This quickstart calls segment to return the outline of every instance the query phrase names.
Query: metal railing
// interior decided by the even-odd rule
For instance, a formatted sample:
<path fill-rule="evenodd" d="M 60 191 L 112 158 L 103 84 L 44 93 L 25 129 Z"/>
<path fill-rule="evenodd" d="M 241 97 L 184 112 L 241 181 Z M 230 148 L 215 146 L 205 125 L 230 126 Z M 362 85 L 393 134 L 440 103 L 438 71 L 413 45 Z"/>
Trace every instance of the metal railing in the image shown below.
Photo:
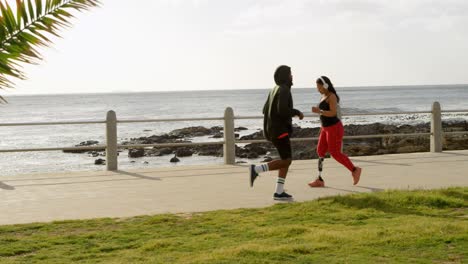
<path fill-rule="evenodd" d="M 235 164 L 235 148 L 236 144 L 254 143 L 265 143 L 269 141 L 265 140 L 236 140 L 235 133 L 235 120 L 258 119 L 263 119 L 263 116 L 235 116 L 232 108 L 227 107 L 223 117 L 203 118 L 154 119 L 132 120 L 118 120 L 115 111 L 108 111 L 106 120 L 100 121 L 78 121 L 27 123 L 8 123 L 0 124 L 0 127 L 31 126 L 79 125 L 102 124 L 106 124 L 106 145 L 70 147 L 40 148 L 10 149 L 6 149 L 0 150 L 0 153 L 23 152 L 58 151 L 75 151 L 98 150 L 106 150 L 106 160 L 107 170 L 118 170 L 118 149 L 142 148 L 151 147 L 177 147 L 192 146 L 215 145 L 223 145 L 224 164 Z M 117 124 L 132 123 L 175 122 L 185 122 L 188 121 L 224 121 L 224 141 L 208 142 L 182 143 L 133 144 L 125 145 L 118 144 L 117 131 Z M 368 138 L 399 137 L 430 136 L 430 152 L 442 152 L 443 135 L 449 135 L 468 134 L 468 131 L 443 132 L 442 125 L 442 113 L 468 113 L 468 110 L 452 110 L 442 111 L 439 103 L 434 101 L 431 111 L 393 112 L 342 114 L 345 116 L 368 116 L 391 115 L 414 114 L 431 114 L 431 131 L 426 133 L 377 134 L 373 135 L 345 136 L 344 139 L 361 139 Z M 316 141 L 319 137 L 311 137 L 309 138 L 293 138 L 290 140 L 294 142 L 303 141 Z M 305 115 L 305 117 L 317 117 L 317 115 Z"/>

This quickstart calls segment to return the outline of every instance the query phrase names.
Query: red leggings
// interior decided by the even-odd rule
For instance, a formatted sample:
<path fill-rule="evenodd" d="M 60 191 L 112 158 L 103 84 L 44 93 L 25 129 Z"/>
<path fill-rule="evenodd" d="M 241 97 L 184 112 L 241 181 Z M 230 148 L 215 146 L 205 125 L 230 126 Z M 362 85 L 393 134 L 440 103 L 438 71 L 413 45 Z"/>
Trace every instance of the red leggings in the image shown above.
<path fill-rule="evenodd" d="M 319 157 L 325 157 L 327 150 L 334 159 L 343 165 L 352 172 L 356 168 L 347 156 L 341 152 L 342 142 L 344 134 L 344 129 L 342 124 L 343 123 L 339 122 L 332 126 L 326 127 L 322 127 L 320 133 L 317 149 L 317 153 Z"/>

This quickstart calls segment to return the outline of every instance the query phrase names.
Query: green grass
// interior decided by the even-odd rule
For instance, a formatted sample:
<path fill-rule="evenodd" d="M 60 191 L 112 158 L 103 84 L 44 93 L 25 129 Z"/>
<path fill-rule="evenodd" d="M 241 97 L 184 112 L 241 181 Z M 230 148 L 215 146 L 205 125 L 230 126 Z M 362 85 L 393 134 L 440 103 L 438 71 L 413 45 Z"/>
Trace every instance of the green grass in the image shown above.
<path fill-rule="evenodd" d="M 222 263 L 434 263 L 468 263 L 468 187 L 428 191 L 389 191 L 377 193 L 334 197 L 303 203 L 278 204 L 269 208 L 220 211 L 196 214 L 147 216 L 121 219 L 103 219 L 8 226 L 0 226 L 0 263 Z"/>

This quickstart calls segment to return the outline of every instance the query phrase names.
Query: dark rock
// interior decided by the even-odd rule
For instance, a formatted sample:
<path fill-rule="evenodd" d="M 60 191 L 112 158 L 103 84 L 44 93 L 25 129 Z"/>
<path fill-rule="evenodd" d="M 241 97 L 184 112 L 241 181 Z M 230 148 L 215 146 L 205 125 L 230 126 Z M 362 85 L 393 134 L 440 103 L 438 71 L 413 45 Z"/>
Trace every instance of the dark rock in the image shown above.
<path fill-rule="evenodd" d="M 241 137 L 240 140 L 251 140 L 264 139 L 263 132 L 261 131 L 257 132 L 256 132 L 252 134 L 244 136 Z"/>
<path fill-rule="evenodd" d="M 298 150 L 294 150 L 293 148 L 293 159 L 302 160 L 314 159 L 317 158 L 316 149 L 309 146 L 308 148 L 303 148 Z"/>
<path fill-rule="evenodd" d="M 176 163 L 181 161 L 176 157 L 178 156 L 173 156 L 175 157 L 171 158 L 170 162 L 172 163 Z"/>
<path fill-rule="evenodd" d="M 235 128 L 235 132 L 238 132 L 248 130 L 248 128 L 242 127 L 237 127 L 239 128 Z"/>
<path fill-rule="evenodd" d="M 255 159 L 259 157 L 259 155 L 258 154 L 254 152 L 251 152 L 247 154 L 247 158 L 250 159 Z"/>
<path fill-rule="evenodd" d="M 211 137 L 214 138 L 223 138 L 224 136 L 224 134 L 220 132 L 215 134 Z"/>
<path fill-rule="evenodd" d="M 187 148 L 181 148 L 176 151 L 176 156 L 181 157 L 186 157 L 191 156 L 195 153 L 193 151 Z"/>
<path fill-rule="evenodd" d="M 192 134 L 191 133 L 190 137 L 201 137 L 206 136 L 206 134 L 202 132 L 196 132 Z"/>
<path fill-rule="evenodd" d="M 154 147 L 154 148 L 146 152 L 146 156 L 151 156 L 156 157 L 173 154 L 174 152 L 175 151 L 171 148 L 162 148 Z"/>
<path fill-rule="evenodd" d="M 76 147 L 80 147 L 91 146 L 98 145 L 99 143 L 99 141 L 92 140 L 88 140 L 88 141 L 81 142 L 78 144 L 74 146 Z M 63 150 L 64 153 L 85 153 L 89 151 L 90 150 Z"/>
<path fill-rule="evenodd" d="M 85 146 L 89 146 L 98 145 L 99 143 L 99 141 L 89 140 L 87 141 L 81 142 L 77 145 L 75 145 L 76 147 Z"/>
<path fill-rule="evenodd" d="M 243 147 L 246 149 L 250 152 L 256 153 L 258 155 L 265 155 L 267 152 L 267 150 L 263 147 L 258 144 L 250 144 Z"/>
<path fill-rule="evenodd" d="M 224 130 L 224 128 L 220 126 L 215 126 L 211 128 L 211 130 L 213 133 L 220 132 Z"/>
<path fill-rule="evenodd" d="M 249 151 L 243 148 L 241 148 L 236 145 L 235 152 L 237 157 L 243 158 L 247 158 L 247 155 Z"/>
<path fill-rule="evenodd" d="M 320 132 L 320 128 L 303 128 L 297 127 L 293 129 L 293 132 L 292 137 L 295 138 L 305 138 L 314 137 L 318 137 Z"/>
<path fill-rule="evenodd" d="M 128 154 L 129 157 L 132 158 L 139 158 L 144 156 L 145 154 L 145 150 L 142 148 L 138 148 L 140 149 L 129 149 Z"/>
<path fill-rule="evenodd" d="M 222 157 L 223 155 L 223 146 L 221 145 L 207 145 L 205 146 L 200 146 L 196 147 L 196 154 L 197 152 L 199 156 L 209 156 Z"/>
<path fill-rule="evenodd" d="M 350 156 L 377 155 L 407 152 L 429 151 L 429 136 L 392 137 L 388 136 L 380 138 L 344 139 L 343 151 Z M 223 138 L 223 128 L 219 126 L 210 128 L 196 127 L 174 130 L 172 134 L 155 135 L 148 137 L 135 138 L 123 143 L 124 145 L 133 144 L 183 143 L 188 142 L 184 137 L 191 137 L 195 135 L 209 135 L 215 138 Z M 420 123 L 413 125 L 397 125 L 377 123 L 363 125 L 345 125 L 345 136 L 384 134 L 417 133 L 425 133 L 430 131 L 430 123 Z M 181 156 L 190 156 L 196 153 L 201 156 L 210 156 L 223 157 L 223 145 L 214 145 L 212 146 L 176 147 L 164 148 L 155 148 L 143 151 L 143 155 L 150 156 L 158 156 L 176 153 Z M 236 157 L 243 158 L 257 158 L 266 155 L 275 157 L 279 154 L 270 142 L 245 145 L 244 149 L 236 145 Z M 306 142 L 292 142 L 293 159 L 317 159 L 316 148 L 317 141 L 308 141 Z M 468 149 L 468 135 L 445 135 L 443 143 L 443 150 L 449 150 Z M 292 138 L 299 138 L 318 137 L 321 128 L 302 128 L 294 125 Z M 468 121 L 449 120 L 443 122 L 444 131 L 450 132 L 455 131 L 468 131 Z M 240 140 L 257 140 L 264 139 L 262 129 L 249 135 L 242 136 Z M 99 151 L 68 151 L 79 153 L 88 153 L 94 157 L 103 156 L 105 152 Z M 86 146 L 100 143 L 100 142 L 91 140 L 82 142 L 78 146 Z M 236 131 L 244 130 L 239 127 Z"/>
<path fill-rule="evenodd" d="M 134 138 L 130 139 L 130 141 L 126 141 L 122 143 L 123 145 L 138 144 L 150 144 L 169 143 L 186 142 L 191 142 L 189 141 L 185 141 L 180 139 L 183 137 L 173 135 L 163 134 L 164 135 L 156 136 L 158 135 L 153 135 L 148 137 L 144 137 Z"/>
<path fill-rule="evenodd" d="M 99 151 L 91 151 L 87 153 L 92 157 L 105 156 L 105 152 Z"/>
<path fill-rule="evenodd" d="M 102 159 L 96 159 L 94 164 L 97 165 L 105 165 L 106 164 L 106 160 Z"/>
<path fill-rule="evenodd" d="M 263 163 L 264 162 L 269 162 L 273 161 L 273 158 L 268 156 L 264 157 Z"/>
<path fill-rule="evenodd" d="M 173 150 L 169 148 L 164 148 L 160 150 L 161 155 L 168 155 L 173 154 Z"/>
<path fill-rule="evenodd" d="M 197 126 L 199 127 L 191 127 L 174 130 L 168 134 L 171 136 L 184 137 L 189 137 L 204 136 L 209 135 L 213 133 L 212 130 L 201 126 Z"/>
<path fill-rule="evenodd" d="M 468 149 L 468 135 L 464 134 L 466 135 L 448 135 L 446 136 L 444 141 L 443 142 L 443 149 L 446 150 L 463 150 Z"/>
<path fill-rule="evenodd" d="M 244 161 L 238 161 L 235 163 L 240 164 L 245 164 L 248 162 Z"/>

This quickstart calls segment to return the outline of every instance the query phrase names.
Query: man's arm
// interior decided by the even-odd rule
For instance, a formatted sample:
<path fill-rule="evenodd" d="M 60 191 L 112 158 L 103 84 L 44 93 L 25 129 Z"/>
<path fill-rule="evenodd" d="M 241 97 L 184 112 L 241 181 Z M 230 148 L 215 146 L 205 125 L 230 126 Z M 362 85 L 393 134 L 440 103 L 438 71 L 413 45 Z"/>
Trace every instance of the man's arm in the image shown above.
<path fill-rule="evenodd" d="M 301 121 L 304 117 L 303 113 L 299 110 L 295 109 L 292 110 L 293 114 L 293 118 L 294 116 L 298 116 Z"/>
<path fill-rule="evenodd" d="M 264 116 L 267 112 L 268 107 L 269 109 L 270 99 L 270 95 L 268 95 L 268 97 L 264 105 L 263 110 L 263 111 Z"/>

